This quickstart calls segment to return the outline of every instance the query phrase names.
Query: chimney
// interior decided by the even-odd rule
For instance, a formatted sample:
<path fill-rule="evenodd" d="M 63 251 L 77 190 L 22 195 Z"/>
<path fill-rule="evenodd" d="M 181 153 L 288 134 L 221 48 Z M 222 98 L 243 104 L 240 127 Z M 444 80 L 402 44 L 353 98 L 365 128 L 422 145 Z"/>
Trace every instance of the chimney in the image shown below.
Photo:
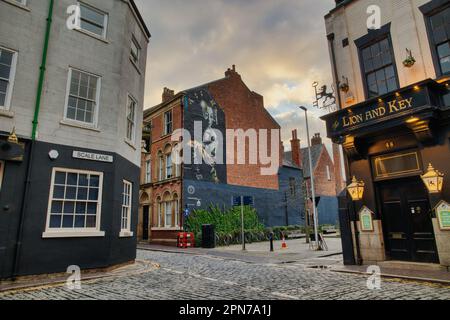
<path fill-rule="evenodd" d="M 170 90 L 170 89 L 165 87 L 163 90 L 162 99 L 162 101 L 163 103 L 168 101 L 172 99 L 175 95 L 175 94 L 174 90 Z"/>
<path fill-rule="evenodd" d="M 226 72 L 225 71 L 225 75 L 228 79 L 228 77 L 239 77 L 239 78 L 241 77 L 239 73 L 237 72 L 236 71 L 236 66 L 234 65 L 232 65 L 232 68 L 228 68 Z"/>
<path fill-rule="evenodd" d="M 293 163 L 299 167 L 302 167 L 302 159 L 300 147 L 300 139 L 298 139 L 297 131 L 296 129 L 292 131 L 292 141 L 291 139 L 292 159 Z"/>
<path fill-rule="evenodd" d="M 311 142 L 312 146 L 321 145 L 322 145 L 322 139 L 320 135 L 320 133 L 316 133 L 312 139 L 311 138 Z"/>

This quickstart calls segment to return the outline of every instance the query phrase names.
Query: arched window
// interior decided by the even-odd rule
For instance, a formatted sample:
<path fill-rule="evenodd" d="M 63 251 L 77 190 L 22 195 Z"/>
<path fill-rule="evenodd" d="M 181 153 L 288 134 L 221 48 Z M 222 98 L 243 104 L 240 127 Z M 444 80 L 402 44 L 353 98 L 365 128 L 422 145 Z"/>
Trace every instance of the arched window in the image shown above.
<path fill-rule="evenodd" d="M 179 202 L 178 195 L 175 193 L 173 196 L 173 206 L 175 218 L 175 224 L 174 222 L 175 227 L 180 227 L 180 217 L 179 206 Z"/>
<path fill-rule="evenodd" d="M 157 167 L 158 165 L 158 171 L 157 169 L 158 175 L 157 180 L 160 181 L 162 181 L 164 178 L 164 159 L 163 155 L 161 151 L 159 151 L 158 154 L 158 162 Z"/>
<path fill-rule="evenodd" d="M 166 192 L 164 195 L 163 199 L 164 207 L 164 227 L 169 228 L 173 226 L 173 205 L 171 196 L 169 192 Z"/>
<path fill-rule="evenodd" d="M 182 160 L 183 158 L 182 150 L 178 150 L 178 144 L 175 144 L 173 150 L 172 155 L 173 165 L 175 169 L 174 176 L 176 177 L 180 177 L 181 175 Z"/>
<path fill-rule="evenodd" d="M 157 227 L 162 227 L 163 217 L 164 212 L 163 209 L 163 204 L 161 200 L 161 197 L 157 197 L 156 203 L 157 209 L 156 207 L 157 217 Z"/>

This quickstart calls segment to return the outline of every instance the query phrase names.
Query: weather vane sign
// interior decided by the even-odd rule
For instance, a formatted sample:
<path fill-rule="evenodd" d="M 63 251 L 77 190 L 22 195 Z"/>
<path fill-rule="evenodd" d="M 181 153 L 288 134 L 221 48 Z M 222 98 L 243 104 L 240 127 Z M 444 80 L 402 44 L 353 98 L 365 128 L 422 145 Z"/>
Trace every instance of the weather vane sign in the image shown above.
<path fill-rule="evenodd" d="M 315 95 L 316 99 L 313 103 L 313 106 L 320 109 L 324 110 L 328 110 L 329 112 L 333 112 L 337 110 L 337 107 L 335 95 L 335 91 L 333 87 L 331 92 L 327 92 L 328 86 L 324 85 L 319 88 L 319 83 L 315 81 L 312 85 L 315 90 Z"/>

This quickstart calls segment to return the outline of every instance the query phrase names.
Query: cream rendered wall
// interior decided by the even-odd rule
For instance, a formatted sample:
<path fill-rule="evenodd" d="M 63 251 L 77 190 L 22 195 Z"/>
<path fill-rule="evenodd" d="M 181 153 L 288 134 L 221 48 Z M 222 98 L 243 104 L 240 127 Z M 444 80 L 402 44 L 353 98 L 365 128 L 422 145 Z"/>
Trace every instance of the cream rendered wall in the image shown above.
<path fill-rule="evenodd" d="M 53 21 L 51 33 L 46 74 L 39 118 L 38 140 L 51 143 L 115 152 L 140 167 L 140 148 L 147 50 L 148 40 L 130 8 L 128 1 L 120 0 L 109 1 L 99 0 L 88 0 L 82 1 L 109 14 L 106 40 L 102 41 L 78 31 L 68 29 L 65 24 L 68 17 L 66 11 L 69 6 L 78 3 L 74 0 L 55 1 Z M 0 0 L 0 45 L 19 52 L 11 109 L 13 118 L 0 115 L 0 131 L 9 131 L 15 126 L 19 136 L 30 137 L 44 36 L 49 1 L 37 0 L 27 0 L 27 11 Z M 97 128 L 91 129 L 69 126 L 63 123 L 69 66 L 101 76 L 101 90 Z M 136 121 L 136 138 L 133 147 L 125 142 L 127 93 L 132 94 L 138 102 Z M 140 63 L 136 69 L 129 58 L 131 39 L 133 32 L 142 49 Z"/>
<path fill-rule="evenodd" d="M 431 51 L 428 40 L 424 16 L 418 8 L 430 0 L 377 0 L 376 4 L 381 8 L 381 26 L 391 23 L 391 35 L 400 85 L 401 88 L 428 78 L 436 78 L 436 73 L 433 65 Z M 354 41 L 367 34 L 367 20 L 369 16 L 366 12 L 368 7 L 374 4 L 372 0 L 357 0 L 339 9 L 326 18 L 326 26 L 327 34 L 335 33 L 335 45 L 336 65 L 338 72 L 338 80 L 341 81 L 343 76 L 348 78 L 351 94 L 355 99 L 346 101 L 346 95 L 341 92 L 343 106 L 347 107 L 365 100 L 364 90 L 359 59 L 359 53 Z M 406 56 L 406 48 L 411 49 L 413 54 L 417 61 L 413 68 L 405 68 L 402 63 Z M 349 39 L 349 46 L 343 48 L 342 41 L 345 37 Z"/>

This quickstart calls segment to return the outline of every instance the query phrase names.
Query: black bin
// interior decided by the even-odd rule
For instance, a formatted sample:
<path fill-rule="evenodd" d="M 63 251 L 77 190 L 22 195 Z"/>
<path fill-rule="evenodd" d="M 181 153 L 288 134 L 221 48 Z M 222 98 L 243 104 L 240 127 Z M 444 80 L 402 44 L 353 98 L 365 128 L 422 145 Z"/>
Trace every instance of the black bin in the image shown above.
<path fill-rule="evenodd" d="M 215 229 L 214 225 L 207 224 L 209 225 L 203 225 L 202 228 L 202 247 L 204 248 L 208 248 L 210 249 L 215 248 L 216 244 L 215 237 Z"/>

